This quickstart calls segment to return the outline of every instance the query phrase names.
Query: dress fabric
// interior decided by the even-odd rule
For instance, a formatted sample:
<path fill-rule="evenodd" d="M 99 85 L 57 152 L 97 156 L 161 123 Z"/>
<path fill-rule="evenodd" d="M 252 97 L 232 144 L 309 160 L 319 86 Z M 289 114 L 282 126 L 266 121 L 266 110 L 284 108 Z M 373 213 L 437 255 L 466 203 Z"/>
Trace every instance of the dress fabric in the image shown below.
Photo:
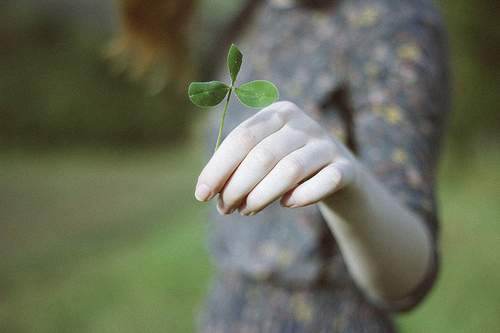
<path fill-rule="evenodd" d="M 437 221 L 435 190 L 436 163 L 449 102 L 447 48 L 441 16 L 427 0 L 317 0 L 313 2 L 305 1 L 290 8 L 279 8 L 263 2 L 254 9 L 248 24 L 234 42 L 244 55 L 236 86 L 255 80 L 268 80 L 274 83 L 280 92 L 280 100 L 292 101 L 351 149 L 368 170 L 384 183 L 393 195 L 422 217 L 434 237 L 435 261 L 423 283 L 406 299 L 393 302 L 371 299 L 358 288 L 349 274 L 332 234 L 315 205 L 295 209 L 283 208 L 276 202 L 251 218 L 233 214 L 224 217 L 213 211 L 209 249 L 219 272 L 207 297 L 199 328 L 203 332 L 394 332 L 390 317 L 392 312 L 409 310 L 419 304 L 431 288 L 438 270 Z M 225 135 L 256 111 L 243 106 L 234 98 L 230 102 L 225 125 Z M 213 115 L 207 143 L 213 145 L 220 121 L 220 112 L 212 111 Z M 224 66 L 220 80 L 231 82 Z"/>

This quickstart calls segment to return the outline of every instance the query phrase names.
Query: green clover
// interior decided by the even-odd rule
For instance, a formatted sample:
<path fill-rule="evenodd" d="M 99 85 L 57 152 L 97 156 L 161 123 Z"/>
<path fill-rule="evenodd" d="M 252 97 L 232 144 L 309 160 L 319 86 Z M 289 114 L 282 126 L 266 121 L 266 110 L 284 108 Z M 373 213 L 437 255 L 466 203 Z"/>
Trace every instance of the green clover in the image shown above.
<path fill-rule="evenodd" d="M 228 67 L 231 80 L 231 85 L 229 86 L 219 81 L 201 82 L 192 82 L 188 89 L 189 99 L 196 105 L 202 107 L 213 107 L 221 103 L 227 95 L 225 106 L 222 115 L 221 124 L 215 150 L 219 147 L 223 129 L 225 117 L 233 89 L 239 101 L 246 106 L 257 108 L 263 108 L 275 102 L 279 98 L 279 93 L 275 85 L 270 82 L 262 80 L 250 82 L 239 87 L 234 86 L 236 79 L 241 67 L 243 55 L 233 43 L 228 54 Z"/>

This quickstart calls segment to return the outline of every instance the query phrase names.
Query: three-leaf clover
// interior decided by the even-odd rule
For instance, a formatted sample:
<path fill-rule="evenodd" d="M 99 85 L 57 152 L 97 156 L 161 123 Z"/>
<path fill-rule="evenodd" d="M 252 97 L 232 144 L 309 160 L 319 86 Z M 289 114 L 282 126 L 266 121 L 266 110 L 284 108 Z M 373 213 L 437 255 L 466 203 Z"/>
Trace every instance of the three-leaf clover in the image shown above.
<path fill-rule="evenodd" d="M 279 96 L 277 88 L 270 82 L 262 80 L 254 81 L 245 84 L 239 87 L 234 86 L 236 79 L 241 67 L 243 55 L 233 43 L 228 54 L 227 64 L 231 80 L 231 85 L 229 86 L 219 81 L 201 82 L 195 82 L 191 83 L 188 89 L 189 99 L 196 105 L 202 107 L 212 107 L 221 103 L 226 96 L 226 101 L 222 117 L 221 124 L 215 150 L 219 148 L 226 112 L 233 89 L 239 101 L 246 106 L 257 108 L 262 108 L 271 104 L 277 100 Z"/>

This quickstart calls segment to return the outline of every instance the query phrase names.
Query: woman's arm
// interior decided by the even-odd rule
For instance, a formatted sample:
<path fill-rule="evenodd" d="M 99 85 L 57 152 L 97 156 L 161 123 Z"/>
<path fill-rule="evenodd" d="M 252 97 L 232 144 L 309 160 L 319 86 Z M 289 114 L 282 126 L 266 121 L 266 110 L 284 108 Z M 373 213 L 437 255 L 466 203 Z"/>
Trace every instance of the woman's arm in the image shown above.
<path fill-rule="evenodd" d="M 281 197 L 281 205 L 288 207 L 300 207 L 318 202 L 324 218 L 335 236 L 353 277 L 366 293 L 379 301 L 390 301 L 383 305 L 393 309 L 407 309 L 424 296 L 434 280 L 438 262 L 436 244 L 437 222 L 434 203 L 434 188 L 436 164 L 447 106 L 447 67 L 445 45 L 440 27 L 428 18 L 420 21 L 420 15 L 416 15 L 415 21 L 401 19 L 399 27 L 387 26 L 384 21 L 378 27 L 368 27 L 357 32 L 345 68 L 345 88 L 348 93 L 356 152 L 356 156 L 292 103 L 276 103 L 245 121 L 230 133 L 199 176 L 195 197 L 205 202 L 219 194 L 218 210 L 224 215 L 237 211 L 250 217 Z"/>
<path fill-rule="evenodd" d="M 411 294 L 424 279 L 431 267 L 433 259 L 433 243 L 431 234 L 421 218 L 412 212 L 388 192 L 385 187 L 370 174 L 367 170 L 354 159 L 355 178 L 350 185 L 322 200 L 319 204 L 320 210 L 336 239 L 351 274 L 360 287 L 371 296 L 379 299 L 390 300 L 397 300 L 402 299 Z"/>
<path fill-rule="evenodd" d="M 220 213 L 229 214 L 237 210 L 243 215 L 252 216 L 280 197 L 282 205 L 288 207 L 300 207 L 321 201 L 321 208 L 329 226 L 336 237 L 354 278 L 370 295 L 389 300 L 400 299 L 410 294 L 422 280 L 428 270 L 432 251 L 431 237 L 420 220 L 386 191 L 383 186 L 367 172 L 345 146 L 325 132 L 320 125 L 292 103 L 281 102 L 264 109 L 235 128 L 223 142 L 199 176 L 195 194 L 198 200 L 207 201 L 219 194 L 218 208 Z"/>

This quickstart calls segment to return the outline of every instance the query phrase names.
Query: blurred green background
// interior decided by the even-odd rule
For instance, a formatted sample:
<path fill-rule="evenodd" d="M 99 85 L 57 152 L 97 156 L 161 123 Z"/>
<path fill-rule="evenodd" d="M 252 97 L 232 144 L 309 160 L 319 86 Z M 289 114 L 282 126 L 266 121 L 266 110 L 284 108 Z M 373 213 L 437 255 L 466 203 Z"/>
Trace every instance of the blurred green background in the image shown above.
<path fill-rule="evenodd" d="M 112 73 L 110 64 L 101 57 L 102 48 L 117 32 L 118 22 L 112 1 L 98 0 L 2 0 L 0 8 L 0 332 L 189 332 L 193 330 L 196 312 L 210 279 L 212 268 L 205 252 L 206 226 L 202 216 L 206 205 L 194 201 L 193 190 L 197 175 L 207 157 L 201 146 L 199 131 L 204 119 L 184 96 L 168 85 L 160 94 L 150 95 L 142 85 L 129 82 L 125 76 Z M 453 110 L 440 172 L 439 192 L 442 212 L 442 271 L 435 289 L 418 309 L 397 319 L 403 332 L 497 332 L 500 325 L 500 92 L 500 31 L 498 27 L 500 8 L 495 0 L 464 1 L 438 0 L 449 29 L 455 85 Z M 217 30 L 238 8 L 242 1 L 203 0 L 199 19 Z M 207 49 L 202 54 L 213 55 L 215 50 Z M 210 45 L 210 38 L 206 36 L 204 48 Z"/>

